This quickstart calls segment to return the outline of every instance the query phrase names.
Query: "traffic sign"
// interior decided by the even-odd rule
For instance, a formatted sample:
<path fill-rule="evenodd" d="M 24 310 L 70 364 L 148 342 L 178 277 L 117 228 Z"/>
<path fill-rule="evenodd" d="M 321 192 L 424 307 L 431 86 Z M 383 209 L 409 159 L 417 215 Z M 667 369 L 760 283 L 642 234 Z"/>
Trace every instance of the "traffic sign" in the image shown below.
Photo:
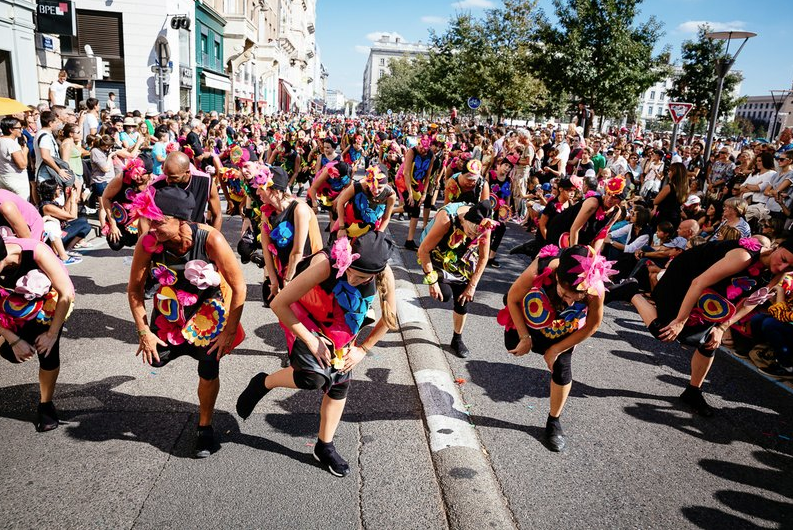
<path fill-rule="evenodd" d="M 680 123 L 687 115 L 693 107 L 693 103 L 677 102 L 668 102 L 668 109 L 672 119 L 675 124 Z"/>
<path fill-rule="evenodd" d="M 387 113 L 389 116 L 393 114 L 393 113 L 392 109 L 387 109 Z"/>
<path fill-rule="evenodd" d="M 475 97 L 471 97 L 467 100 L 467 104 L 470 109 L 474 110 L 480 107 L 481 105 L 481 101 L 479 98 Z"/>

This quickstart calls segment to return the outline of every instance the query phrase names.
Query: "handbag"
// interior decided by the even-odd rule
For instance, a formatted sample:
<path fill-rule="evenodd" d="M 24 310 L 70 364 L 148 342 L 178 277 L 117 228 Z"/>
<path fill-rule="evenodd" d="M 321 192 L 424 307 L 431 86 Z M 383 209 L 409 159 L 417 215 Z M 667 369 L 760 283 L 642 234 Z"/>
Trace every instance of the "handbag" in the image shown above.
<path fill-rule="evenodd" d="M 57 154 L 53 153 L 51 156 L 56 165 L 67 173 L 67 179 L 63 178 L 60 173 L 54 170 L 48 165 L 42 162 L 36 176 L 37 181 L 55 180 L 64 188 L 73 187 L 77 178 L 67 162 L 60 158 Z M 43 134 L 38 137 L 37 144 L 40 147 L 41 139 L 47 134 Z"/>

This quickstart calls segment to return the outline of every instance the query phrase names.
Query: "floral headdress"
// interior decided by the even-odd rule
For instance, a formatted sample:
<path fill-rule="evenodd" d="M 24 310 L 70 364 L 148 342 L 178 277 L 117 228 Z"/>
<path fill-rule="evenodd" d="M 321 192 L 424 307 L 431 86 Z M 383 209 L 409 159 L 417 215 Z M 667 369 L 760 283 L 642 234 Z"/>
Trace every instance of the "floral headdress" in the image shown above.
<path fill-rule="evenodd" d="M 144 191 L 135 195 L 129 207 L 129 213 L 132 219 L 145 218 L 150 220 L 159 221 L 165 218 L 162 211 L 156 204 L 154 200 L 154 189 L 150 187 Z"/>
<path fill-rule="evenodd" d="M 476 159 L 472 159 L 467 162 L 466 167 L 466 172 L 471 174 L 480 175 L 482 170 L 482 165 L 480 161 Z"/>
<path fill-rule="evenodd" d="M 126 184 L 130 184 L 133 178 L 146 174 L 145 165 L 141 159 L 136 157 L 128 161 L 123 170 L 123 182 Z"/>
<path fill-rule="evenodd" d="M 179 143 L 175 142 L 170 142 L 166 144 L 166 154 L 170 154 L 171 152 L 178 151 L 180 146 L 179 147 Z"/>
<path fill-rule="evenodd" d="M 274 182 L 272 178 L 272 173 L 269 167 L 263 164 L 259 164 L 249 184 L 254 188 L 264 187 L 265 189 L 271 187 Z"/>
<path fill-rule="evenodd" d="M 608 195 L 621 195 L 625 189 L 626 185 L 626 180 L 621 177 L 615 177 L 609 180 L 608 180 L 605 186 L 605 190 Z"/>
<path fill-rule="evenodd" d="M 340 278 L 355 260 L 359 258 L 360 254 L 354 253 L 353 255 L 351 243 L 347 237 L 341 237 L 335 241 L 331 249 L 330 255 L 333 260 L 335 260 L 335 267 L 337 270 L 336 278 Z"/>
<path fill-rule="evenodd" d="M 378 166 L 374 165 L 367 168 L 365 176 L 363 180 L 364 184 L 368 187 L 372 195 L 376 197 L 379 193 L 380 181 L 383 176 Z"/>
<path fill-rule="evenodd" d="M 231 146 L 229 150 L 229 161 L 236 166 L 240 167 L 246 162 L 250 159 L 250 151 L 241 147 L 242 146 L 236 145 Z"/>
<path fill-rule="evenodd" d="M 588 247 L 588 252 L 586 256 L 574 255 L 572 256 L 579 264 L 569 271 L 573 273 L 578 273 L 578 278 L 572 283 L 576 290 L 588 293 L 588 294 L 603 297 L 606 289 L 605 282 L 609 281 L 609 277 L 619 273 L 610 266 L 615 262 L 606 260 L 603 256 L 599 254 L 591 247 Z"/>
<path fill-rule="evenodd" d="M 425 149 L 429 149 L 431 145 L 432 141 L 431 137 L 425 134 L 421 136 L 419 143 L 420 146 Z"/>

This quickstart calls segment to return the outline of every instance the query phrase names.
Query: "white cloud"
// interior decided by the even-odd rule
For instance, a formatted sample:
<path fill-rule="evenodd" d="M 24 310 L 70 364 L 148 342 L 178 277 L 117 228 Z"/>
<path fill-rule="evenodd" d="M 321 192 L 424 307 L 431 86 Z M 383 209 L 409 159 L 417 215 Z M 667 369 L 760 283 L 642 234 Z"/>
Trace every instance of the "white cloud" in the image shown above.
<path fill-rule="evenodd" d="M 462 0 L 451 4 L 452 7 L 457 9 L 480 8 L 490 8 L 494 7 L 494 3 L 490 0 Z"/>
<path fill-rule="evenodd" d="M 370 51 L 370 46 L 356 45 L 355 44 L 354 49 L 357 53 L 365 54 L 363 55 L 368 55 Z"/>
<path fill-rule="evenodd" d="M 712 31 L 719 31 L 742 30 L 746 24 L 744 21 L 735 20 L 737 21 L 725 22 L 703 21 L 687 21 L 681 24 L 677 28 L 677 30 L 683 33 L 688 33 L 693 34 L 697 33 L 699 27 L 706 24 L 710 27 Z"/>
<path fill-rule="evenodd" d="M 422 16 L 421 18 L 421 22 L 427 24 L 442 24 L 446 22 L 447 20 L 446 18 L 438 16 Z"/>
<path fill-rule="evenodd" d="M 366 39 L 374 42 L 380 39 L 381 37 L 386 36 L 392 38 L 398 38 L 405 42 L 405 40 L 403 36 L 396 32 L 387 32 L 377 31 L 366 34 Z"/>

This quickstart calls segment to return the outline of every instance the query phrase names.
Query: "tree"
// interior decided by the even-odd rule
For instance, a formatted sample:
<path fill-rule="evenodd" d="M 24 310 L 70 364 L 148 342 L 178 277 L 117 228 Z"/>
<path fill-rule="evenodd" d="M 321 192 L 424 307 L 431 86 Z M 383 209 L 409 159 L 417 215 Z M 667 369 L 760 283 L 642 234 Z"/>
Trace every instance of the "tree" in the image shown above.
<path fill-rule="evenodd" d="M 654 16 L 642 23 L 636 22 L 640 0 L 553 0 L 558 25 L 552 25 L 543 15 L 540 19 L 533 57 L 541 78 L 552 92 L 569 94 L 588 105 L 597 116 L 620 116 L 634 109 L 641 94 L 654 83 L 665 77 L 668 68 L 663 54 L 653 58 L 653 48 L 662 34 L 662 25 Z"/>
<path fill-rule="evenodd" d="M 389 63 L 389 72 L 381 77 L 378 81 L 378 89 L 375 98 L 375 107 L 377 112 L 382 114 L 391 109 L 396 112 L 407 111 L 418 111 L 424 108 L 424 95 L 421 90 L 420 80 L 427 67 L 427 59 L 420 56 L 412 60 L 406 57 L 392 59 Z"/>
<path fill-rule="evenodd" d="M 724 56 L 725 41 L 708 39 L 705 35 L 712 30 L 707 24 L 699 26 L 697 40 L 685 40 L 681 47 L 681 67 L 674 77 L 673 84 L 667 95 L 673 100 L 689 102 L 694 105 L 687 117 L 691 134 L 701 121 L 707 123 L 711 114 L 717 87 L 716 63 Z M 719 119 L 726 117 L 738 104 L 740 100 L 734 96 L 735 89 L 742 80 L 740 73 L 732 72 L 725 76 L 719 108 Z"/>

